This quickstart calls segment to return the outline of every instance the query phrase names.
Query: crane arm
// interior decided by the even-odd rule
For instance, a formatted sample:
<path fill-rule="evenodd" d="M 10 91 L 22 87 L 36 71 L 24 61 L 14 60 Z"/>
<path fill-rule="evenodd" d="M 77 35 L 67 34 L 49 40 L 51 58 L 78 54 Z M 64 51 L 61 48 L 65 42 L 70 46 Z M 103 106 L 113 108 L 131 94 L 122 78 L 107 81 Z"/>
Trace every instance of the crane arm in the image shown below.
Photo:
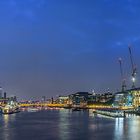
<path fill-rule="evenodd" d="M 120 58 L 119 57 L 120 70 L 121 75 L 122 87 L 122 91 L 124 91 L 126 87 L 126 83 L 123 73 L 122 63 L 122 59 Z"/>
<path fill-rule="evenodd" d="M 131 45 L 128 46 L 129 50 L 130 58 L 132 69 L 132 73 L 134 70 L 134 64 L 132 54 Z"/>

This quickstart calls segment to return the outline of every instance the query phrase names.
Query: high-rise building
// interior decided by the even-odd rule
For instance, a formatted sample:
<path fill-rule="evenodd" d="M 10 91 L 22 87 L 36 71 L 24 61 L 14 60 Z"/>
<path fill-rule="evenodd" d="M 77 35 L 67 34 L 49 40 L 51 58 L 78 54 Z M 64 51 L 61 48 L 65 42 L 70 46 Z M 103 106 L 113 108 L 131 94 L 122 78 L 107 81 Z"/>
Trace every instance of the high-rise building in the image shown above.
<path fill-rule="evenodd" d="M 51 99 L 51 102 L 53 105 L 54 101 L 53 96 Z"/>
<path fill-rule="evenodd" d="M 3 90 L 1 86 L 0 89 L 0 98 L 2 98 Z"/>
<path fill-rule="evenodd" d="M 17 97 L 15 96 L 14 95 L 13 99 L 16 103 L 17 101 Z"/>
<path fill-rule="evenodd" d="M 4 99 L 8 98 L 7 97 L 7 93 L 5 91 L 4 93 Z"/>

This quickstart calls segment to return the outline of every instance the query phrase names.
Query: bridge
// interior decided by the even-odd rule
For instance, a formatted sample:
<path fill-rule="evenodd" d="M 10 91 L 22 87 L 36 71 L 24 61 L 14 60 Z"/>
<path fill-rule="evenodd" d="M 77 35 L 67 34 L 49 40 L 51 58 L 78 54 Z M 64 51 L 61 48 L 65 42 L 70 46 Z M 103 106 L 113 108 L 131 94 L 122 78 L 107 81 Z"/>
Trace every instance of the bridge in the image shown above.
<path fill-rule="evenodd" d="M 21 107 L 66 107 L 68 105 L 64 104 L 54 104 L 40 103 L 22 103 L 18 105 Z"/>
<path fill-rule="evenodd" d="M 83 106 L 77 106 L 65 104 L 58 104 L 54 103 L 56 104 L 41 103 L 20 103 L 19 106 L 22 107 L 52 107 L 67 108 L 76 107 L 80 108 L 95 109 L 104 109 L 105 108 L 114 109 L 129 110 L 134 109 L 134 107 L 129 107 L 125 106 L 119 107 L 113 107 L 110 105 L 97 105 L 95 104 Z"/>

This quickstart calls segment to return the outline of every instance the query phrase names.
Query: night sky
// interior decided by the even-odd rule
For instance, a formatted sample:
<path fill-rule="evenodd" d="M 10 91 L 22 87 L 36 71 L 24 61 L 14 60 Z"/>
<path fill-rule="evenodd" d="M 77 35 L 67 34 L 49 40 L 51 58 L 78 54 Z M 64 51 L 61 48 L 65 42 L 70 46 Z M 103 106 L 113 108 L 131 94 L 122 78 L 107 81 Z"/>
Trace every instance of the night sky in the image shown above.
<path fill-rule="evenodd" d="M 80 91 L 86 91 L 90 92 L 94 89 L 98 93 L 106 92 L 108 88 L 115 93 L 120 87 L 120 72 L 118 60 L 118 57 L 122 57 L 125 76 L 127 77 L 127 88 L 130 88 L 131 70 L 128 49 L 128 43 L 132 44 L 133 56 L 138 68 L 140 67 L 140 52 L 140 0 L 116 0 L 118 1 L 110 0 L 0 0 L 0 85 L 10 95 L 14 95 L 24 99 L 31 99 L 40 97 L 44 95 L 48 97 L 56 97 L 59 95 L 66 95 Z M 139 81 L 140 77 L 138 73 L 137 80 L 137 87 L 140 83 Z"/>

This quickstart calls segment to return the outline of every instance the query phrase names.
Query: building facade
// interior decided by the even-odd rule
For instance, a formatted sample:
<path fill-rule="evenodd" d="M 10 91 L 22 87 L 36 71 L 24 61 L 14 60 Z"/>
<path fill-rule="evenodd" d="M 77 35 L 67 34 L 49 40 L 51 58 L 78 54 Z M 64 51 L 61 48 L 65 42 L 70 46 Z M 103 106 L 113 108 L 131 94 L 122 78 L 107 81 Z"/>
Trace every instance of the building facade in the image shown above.
<path fill-rule="evenodd" d="M 117 107 L 119 106 L 123 106 L 132 107 L 136 108 L 140 106 L 140 88 L 133 88 L 135 89 L 130 89 L 123 92 L 117 92 L 115 95 L 115 97 L 113 105 Z"/>

